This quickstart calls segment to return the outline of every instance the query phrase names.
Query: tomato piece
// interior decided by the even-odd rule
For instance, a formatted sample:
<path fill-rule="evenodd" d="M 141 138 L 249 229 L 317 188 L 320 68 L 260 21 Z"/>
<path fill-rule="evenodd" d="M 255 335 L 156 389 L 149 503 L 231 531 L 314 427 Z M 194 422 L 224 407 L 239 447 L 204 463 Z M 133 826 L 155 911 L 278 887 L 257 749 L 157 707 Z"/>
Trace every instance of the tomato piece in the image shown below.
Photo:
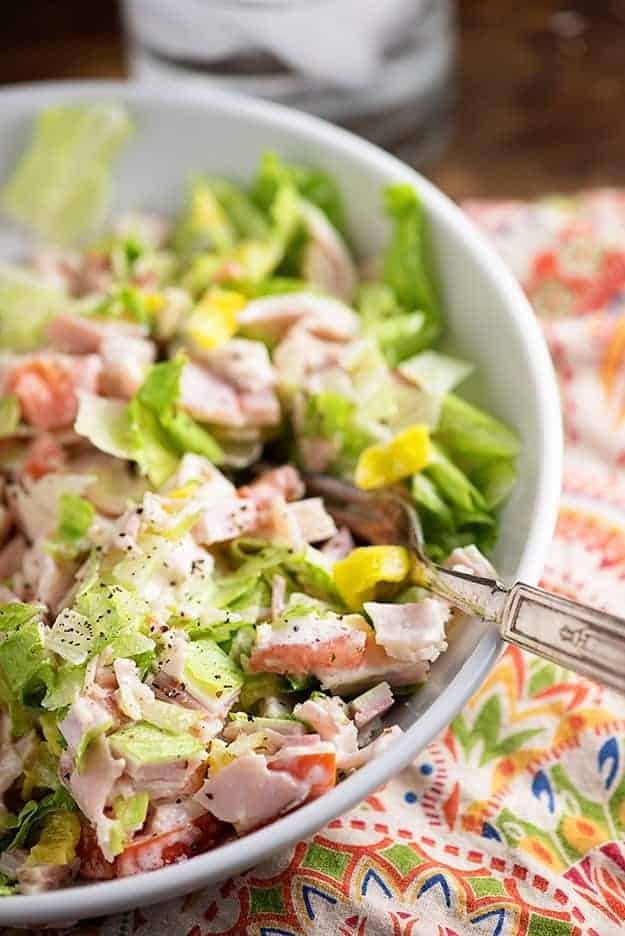
<path fill-rule="evenodd" d="M 127 876 L 158 869 L 185 859 L 207 850 L 217 844 L 224 836 L 229 827 L 207 812 L 186 826 L 153 836 L 141 836 L 130 843 L 124 851 L 112 862 L 107 862 L 97 844 L 95 833 L 91 827 L 84 827 L 78 853 L 81 859 L 80 873 L 84 878 L 102 880 Z"/>
<path fill-rule="evenodd" d="M 38 428 L 45 429 L 58 428 L 72 424 L 77 414 L 77 400 L 72 377 L 65 367 L 55 361 L 42 359 L 29 361 L 16 368 L 9 382 L 9 390 L 17 396 L 24 419 L 30 424 Z"/>
<path fill-rule="evenodd" d="M 282 755 L 274 761 L 268 763 L 269 769 L 286 771 L 295 779 L 306 782 L 310 784 L 310 793 L 307 800 L 318 798 L 336 785 L 336 755 L 334 751 L 299 751 L 289 755 Z"/>

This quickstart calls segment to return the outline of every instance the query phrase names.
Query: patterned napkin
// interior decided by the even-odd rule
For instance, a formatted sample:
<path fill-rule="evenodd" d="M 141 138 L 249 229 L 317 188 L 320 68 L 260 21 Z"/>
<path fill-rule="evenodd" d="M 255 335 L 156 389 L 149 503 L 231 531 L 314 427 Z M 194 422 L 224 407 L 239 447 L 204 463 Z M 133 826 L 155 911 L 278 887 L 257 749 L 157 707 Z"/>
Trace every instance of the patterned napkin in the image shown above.
<path fill-rule="evenodd" d="M 71 936 L 208 936 L 300 936 L 304 934 L 351 936 L 610 936 L 625 929 L 625 701 L 584 679 L 511 648 L 466 708 L 410 767 L 346 816 L 332 822 L 310 841 L 225 884 L 170 903 L 75 928 Z M 544 572 L 543 586 L 618 613 L 625 613 L 625 263 L 625 192 L 597 191 L 571 199 L 549 199 L 530 204 L 473 202 L 464 206 L 499 249 L 525 287 L 543 326 L 559 374 L 567 444 L 563 497 L 557 531 Z"/>

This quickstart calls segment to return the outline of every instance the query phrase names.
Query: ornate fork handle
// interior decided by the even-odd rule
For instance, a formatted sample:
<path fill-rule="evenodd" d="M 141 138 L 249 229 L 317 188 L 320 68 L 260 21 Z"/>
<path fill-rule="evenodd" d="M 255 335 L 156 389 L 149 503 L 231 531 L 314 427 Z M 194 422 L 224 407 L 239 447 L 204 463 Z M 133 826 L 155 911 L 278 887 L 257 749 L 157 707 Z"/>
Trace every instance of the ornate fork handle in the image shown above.
<path fill-rule="evenodd" d="M 625 619 L 585 606 L 566 598 L 522 584 L 517 584 L 509 591 L 498 622 L 502 636 L 506 641 L 544 657 L 555 663 L 594 679 L 618 691 L 625 692 Z"/>
<path fill-rule="evenodd" d="M 508 590 L 493 581 L 436 567 L 427 586 L 440 595 L 447 598 L 465 611 L 495 623 L 505 641 L 543 657 L 568 669 L 597 680 L 618 691 L 625 692 L 625 619 L 604 612 L 534 587 L 518 583 Z"/>

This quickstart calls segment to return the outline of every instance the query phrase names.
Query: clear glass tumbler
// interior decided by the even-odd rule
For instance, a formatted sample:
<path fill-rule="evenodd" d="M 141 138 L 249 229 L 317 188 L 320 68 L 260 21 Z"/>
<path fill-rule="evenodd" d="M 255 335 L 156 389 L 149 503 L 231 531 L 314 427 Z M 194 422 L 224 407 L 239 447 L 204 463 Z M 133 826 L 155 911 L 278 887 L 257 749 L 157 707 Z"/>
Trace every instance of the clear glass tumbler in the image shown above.
<path fill-rule="evenodd" d="M 131 73 L 138 80 L 180 79 L 189 82 L 211 82 L 231 90 L 264 97 L 312 112 L 347 126 L 389 147 L 409 141 L 418 160 L 429 157 L 446 138 L 452 93 L 455 46 L 454 0 L 125 0 L 123 5 Z"/>

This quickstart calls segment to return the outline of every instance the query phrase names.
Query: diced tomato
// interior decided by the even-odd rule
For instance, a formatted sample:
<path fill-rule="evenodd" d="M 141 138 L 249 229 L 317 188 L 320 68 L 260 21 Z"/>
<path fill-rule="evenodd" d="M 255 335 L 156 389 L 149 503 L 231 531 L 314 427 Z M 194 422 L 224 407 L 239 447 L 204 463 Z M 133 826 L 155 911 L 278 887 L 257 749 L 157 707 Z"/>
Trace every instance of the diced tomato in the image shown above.
<path fill-rule="evenodd" d="M 112 862 L 107 862 L 98 846 L 94 832 L 91 827 L 84 828 L 79 849 L 81 864 L 80 872 L 84 878 L 102 880 L 132 875 L 164 867 L 205 851 L 217 844 L 225 835 L 229 827 L 208 813 L 199 817 L 185 827 L 175 829 L 159 835 L 138 837 Z"/>
<path fill-rule="evenodd" d="M 43 434 L 34 439 L 27 450 L 23 466 L 23 471 L 30 479 L 37 480 L 46 474 L 60 470 L 64 465 L 66 460 L 64 450 L 54 437 L 48 434 Z"/>
<path fill-rule="evenodd" d="M 24 419 L 33 426 L 43 429 L 58 428 L 71 425 L 76 417 L 77 409 L 77 400 L 72 377 L 66 368 L 56 361 L 41 359 L 27 362 L 17 367 L 10 377 L 8 390 L 17 396 Z"/>
<path fill-rule="evenodd" d="M 286 771 L 295 779 L 310 783 L 310 789 L 309 800 L 317 798 L 336 785 L 336 755 L 334 751 L 299 751 L 289 755 L 282 755 L 274 761 L 268 763 L 269 769 Z"/>

